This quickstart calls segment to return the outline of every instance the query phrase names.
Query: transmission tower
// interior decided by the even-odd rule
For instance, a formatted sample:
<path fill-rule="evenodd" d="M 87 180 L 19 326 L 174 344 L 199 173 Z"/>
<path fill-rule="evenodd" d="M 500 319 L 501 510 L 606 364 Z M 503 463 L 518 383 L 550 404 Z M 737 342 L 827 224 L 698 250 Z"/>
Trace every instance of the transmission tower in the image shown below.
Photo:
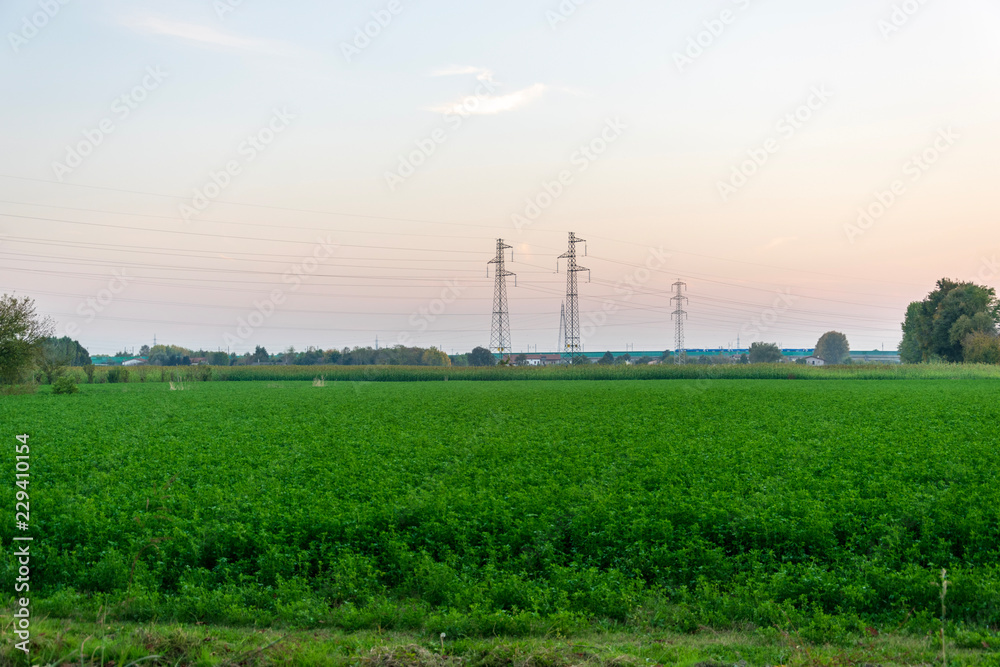
<path fill-rule="evenodd" d="M 503 239 L 497 239 L 496 257 L 487 264 L 496 264 L 495 277 L 496 281 L 494 298 L 490 348 L 491 352 L 499 355 L 502 360 L 505 356 L 509 360 L 511 352 L 511 345 L 510 322 L 507 301 L 507 294 L 506 277 L 515 275 L 515 286 L 516 278 L 515 274 L 505 269 L 504 250 L 513 248 L 504 243 Z M 487 267 L 487 277 L 489 274 L 489 267 Z"/>
<path fill-rule="evenodd" d="M 671 286 L 675 289 L 675 296 L 672 297 L 671 301 L 674 305 L 675 309 L 672 314 L 672 318 L 676 320 L 675 325 L 675 352 L 676 358 L 675 363 L 680 364 L 684 353 L 684 322 L 689 314 L 684 309 L 685 304 L 689 302 L 689 299 L 683 295 L 683 290 L 687 287 L 685 283 L 679 280 Z"/>
<path fill-rule="evenodd" d="M 580 321 L 578 295 L 578 284 L 577 273 L 587 271 L 589 277 L 589 269 L 577 265 L 576 244 L 582 242 L 586 244 L 585 240 L 576 238 L 575 233 L 569 232 L 569 238 L 568 251 L 559 257 L 567 259 L 567 288 L 565 310 L 565 328 L 563 352 L 569 354 L 571 358 L 578 356 L 583 352 L 580 337 Z"/>

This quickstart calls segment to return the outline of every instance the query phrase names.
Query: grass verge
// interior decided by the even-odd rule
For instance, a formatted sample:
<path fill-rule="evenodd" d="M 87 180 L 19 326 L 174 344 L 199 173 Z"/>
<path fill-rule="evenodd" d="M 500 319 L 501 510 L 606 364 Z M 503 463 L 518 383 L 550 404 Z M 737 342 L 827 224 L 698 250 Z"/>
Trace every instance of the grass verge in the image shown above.
<path fill-rule="evenodd" d="M 473 639 L 430 636 L 426 634 L 375 632 L 345 633 L 331 631 L 230 628 L 210 625 L 98 623 L 43 618 L 34 622 L 30 657 L 14 649 L 9 624 L 0 641 L 0 665 L 129 667 L 133 665 L 207 666 L 218 667 L 252 666 L 321 666 L 360 665 L 376 667 L 401 667 L 410 665 L 559 667 L 573 665 L 639 665 L 643 666 L 752 667 L 759 665 L 871 665 L 892 666 L 941 664 L 941 650 L 937 638 L 886 634 L 865 635 L 837 645 L 814 645 L 788 632 L 769 628 L 751 632 L 716 632 L 705 627 L 695 634 L 590 632 L 572 636 Z M 964 647 L 958 641 L 948 647 L 948 665 L 1000 665 L 1000 653 L 990 649 Z"/>

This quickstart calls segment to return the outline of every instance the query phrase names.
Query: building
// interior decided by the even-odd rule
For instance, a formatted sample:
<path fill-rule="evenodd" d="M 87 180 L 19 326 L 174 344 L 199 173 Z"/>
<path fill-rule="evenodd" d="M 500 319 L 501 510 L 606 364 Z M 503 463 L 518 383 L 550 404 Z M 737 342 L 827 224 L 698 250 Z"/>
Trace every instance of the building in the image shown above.
<path fill-rule="evenodd" d="M 142 356 L 119 356 L 97 355 L 91 355 L 91 360 L 94 366 L 132 366 L 148 363 L 148 357 Z"/>
<path fill-rule="evenodd" d="M 562 355 L 558 354 L 532 353 L 525 353 L 527 366 L 544 366 L 555 365 L 563 363 Z"/>
<path fill-rule="evenodd" d="M 684 352 L 688 362 L 697 362 L 703 359 L 717 363 L 737 363 L 742 355 L 749 355 L 749 348 L 729 349 L 689 349 Z M 901 364 L 899 353 L 895 351 L 852 351 L 850 355 L 851 363 L 890 364 Z M 626 363 L 635 364 L 641 359 L 648 358 L 654 361 L 669 364 L 676 361 L 673 351 L 610 351 L 616 362 L 627 354 L 629 358 Z M 815 349 L 809 348 L 782 349 L 782 363 L 802 363 L 813 366 L 826 366 L 826 361 L 815 356 Z M 524 353 L 528 366 L 545 366 L 571 363 L 571 355 L 567 353 Z M 596 363 L 604 357 L 606 350 L 582 352 L 578 354 L 591 363 Z M 514 354 L 512 360 L 521 355 Z"/>

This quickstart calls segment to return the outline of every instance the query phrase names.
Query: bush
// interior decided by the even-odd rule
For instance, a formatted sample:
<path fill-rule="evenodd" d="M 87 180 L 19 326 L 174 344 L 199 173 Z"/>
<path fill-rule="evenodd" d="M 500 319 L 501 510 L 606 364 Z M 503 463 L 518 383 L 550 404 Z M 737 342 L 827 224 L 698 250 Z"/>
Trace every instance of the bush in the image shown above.
<path fill-rule="evenodd" d="M 967 336 L 964 341 L 964 360 L 968 363 L 995 364 L 1000 364 L 1000 337 L 990 333 L 982 332 L 975 332 Z"/>
<path fill-rule="evenodd" d="M 65 375 L 57 378 L 52 382 L 53 389 L 53 393 L 59 395 L 77 393 L 79 390 L 73 378 Z"/>
<path fill-rule="evenodd" d="M 129 372 L 126 368 L 115 367 L 110 370 L 107 375 L 107 381 L 110 383 L 127 383 L 129 380 Z"/>

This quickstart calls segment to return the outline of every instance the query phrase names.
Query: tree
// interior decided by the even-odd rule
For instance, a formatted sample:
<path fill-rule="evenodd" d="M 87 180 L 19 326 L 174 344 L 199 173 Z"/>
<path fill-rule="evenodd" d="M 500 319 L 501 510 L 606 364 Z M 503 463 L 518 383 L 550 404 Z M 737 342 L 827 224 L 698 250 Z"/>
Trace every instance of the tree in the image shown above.
<path fill-rule="evenodd" d="M 209 364 L 215 366 L 230 366 L 230 355 L 225 352 L 219 351 L 211 352 L 206 355 Z"/>
<path fill-rule="evenodd" d="M 482 367 L 485 366 L 492 366 L 496 365 L 496 360 L 492 353 L 488 349 L 481 347 L 475 347 L 469 355 L 469 365 Z"/>
<path fill-rule="evenodd" d="M 51 384 L 65 373 L 67 366 L 77 366 L 86 367 L 92 363 L 88 352 L 78 342 L 67 337 L 61 338 L 46 338 L 42 343 L 38 361 L 40 369 L 45 376 L 47 382 Z"/>
<path fill-rule="evenodd" d="M 207 356 L 207 354 L 196 354 L 192 351 L 183 347 L 172 345 L 157 345 L 151 348 L 148 361 L 149 365 L 160 366 L 173 366 L 190 365 L 190 356 Z"/>
<path fill-rule="evenodd" d="M 609 351 L 607 351 L 598 362 L 598 364 L 605 365 L 610 365 L 614 364 L 615 360 L 613 354 Z"/>
<path fill-rule="evenodd" d="M 528 361 L 528 356 L 524 353 L 520 353 L 515 358 L 515 365 L 522 366 L 526 366 Z"/>
<path fill-rule="evenodd" d="M 251 360 L 257 363 L 265 363 L 269 361 L 270 357 L 268 353 L 264 347 L 257 345 L 255 351 L 251 357 Z"/>
<path fill-rule="evenodd" d="M 827 363 L 836 365 L 843 364 L 850 358 L 850 349 L 847 337 L 841 332 L 831 331 L 823 334 L 817 343 L 814 355 Z"/>
<path fill-rule="evenodd" d="M 749 357 L 749 363 L 776 363 L 781 361 L 783 357 L 781 350 L 776 344 L 770 343 L 755 342 L 750 346 Z"/>
<path fill-rule="evenodd" d="M 143 357 L 147 357 L 149 356 L 151 351 L 149 346 L 148 345 L 144 345 L 142 346 L 141 346 L 139 355 Z"/>
<path fill-rule="evenodd" d="M 573 356 L 570 363 L 573 365 L 586 365 L 591 364 L 589 360 L 586 356 L 580 355 L 576 355 L 578 356 Z"/>
<path fill-rule="evenodd" d="M 965 358 L 964 345 L 970 334 L 978 332 L 995 335 L 997 325 L 1000 320 L 1000 305 L 994 288 L 980 286 L 970 282 L 960 283 L 945 278 L 938 281 L 935 289 L 923 301 L 910 303 L 903 324 L 903 340 L 900 346 L 901 357 L 905 361 L 912 361 L 919 351 L 920 361 L 926 362 L 938 359 L 954 363 L 962 362 Z"/>
<path fill-rule="evenodd" d="M 0 381 L 9 384 L 18 383 L 33 365 L 41 352 L 44 341 L 53 333 L 54 325 L 50 318 L 42 318 L 36 314 L 34 301 L 27 297 L 20 298 L 5 294 L 0 299 Z"/>
<path fill-rule="evenodd" d="M 1000 364 L 1000 337 L 986 332 L 977 331 L 969 334 L 963 341 L 964 361 L 968 363 L 995 364 Z"/>
<path fill-rule="evenodd" d="M 923 353 L 918 339 L 916 333 L 916 323 L 919 319 L 922 308 L 922 302 L 913 302 L 908 307 L 904 322 L 902 326 L 903 332 L 903 338 L 899 345 L 898 350 L 900 354 L 901 362 L 905 364 L 914 364 L 923 362 Z"/>
<path fill-rule="evenodd" d="M 431 347 L 423 352 L 421 356 L 421 365 L 430 366 L 451 366 L 451 361 L 447 354 L 435 347 Z"/>

